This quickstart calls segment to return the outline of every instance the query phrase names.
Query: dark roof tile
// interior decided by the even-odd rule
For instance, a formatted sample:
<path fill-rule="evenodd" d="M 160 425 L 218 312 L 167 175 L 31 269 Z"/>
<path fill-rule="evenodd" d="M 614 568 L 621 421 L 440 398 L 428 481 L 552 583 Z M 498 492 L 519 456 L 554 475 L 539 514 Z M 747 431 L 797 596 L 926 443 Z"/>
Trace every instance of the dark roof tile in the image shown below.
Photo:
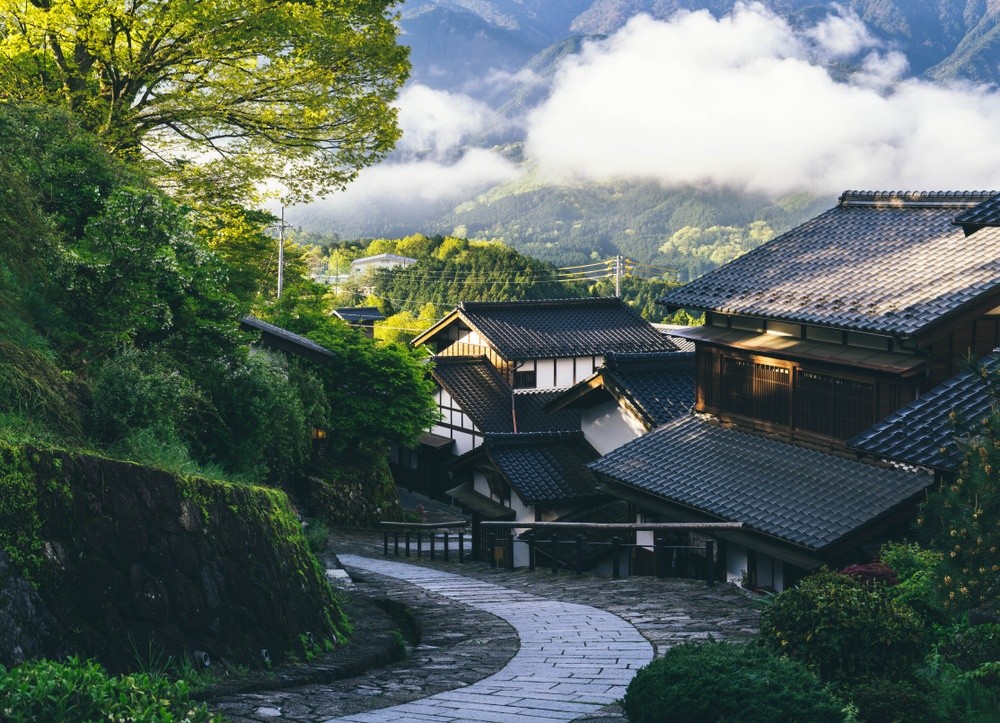
<path fill-rule="evenodd" d="M 487 435 L 484 444 L 489 458 L 526 504 L 553 503 L 596 498 L 602 496 L 597 490 L 597 476 L 586 466 L 599 456 L 585 441 L 580 432 L 570 434 L 529 434 Z"/>
<path fill-rule="evenodd" d="M 512 403 L 516 414 L 518 432 L 578 431 L 580 427 L 580 416 L 577 410 L 563 410 L 550 414 L 546 413 L 543 408 L 558 392 L 513 393 L 506 381 L 485 357 L 453 357 L 441 356 L 435 358 L 432 374 L 437 383 L 444 387 L 482 433 L 513 432 Z"/>
<path fill-rule="evenodd" d="M 507 359 L 553 358 L 600 355 L 610 352 L 642 352 L 675 351 L 677 347 L 618 298 L 582 298 L 574 299 L 515 302 L 463 302 L 459 307 L 459 314 L 485 337 Z"/>
<path fill-rule="evenodd" d="M 611 480 L 726 521 L 740 522 L 758 532 L 817 551 L 830 546 L 861 527 L 914 498 L 933 482 L 930 476 L 866 464 L 738 430 L 724 428 L 699 417 L 687 416 L 676 420 L 617 449 L 589 466 Z"/>
<path fill-rule="evenodd" d="M 615 391 L 625 394 L 647 416 L 654 427 L 659 426 L 690 412 L 695 402 L 695 372 L 693 355 L 688 354 L 668 353 L 662 354 L 608 355 L 600 372 L 606 386 L 613 386 Z"/>
<path fill-rule="evenodd" d="M 990 416 L 993 410 L 993 399 L 986 381 L 978 370 L 969 369 L 956 375 L 895 412 L 848 442 L 848 446 L 856 450 L 882 458 L 947 471 L 957 470 L 963 454 L 955 440 L 972 432 L 982 419 Z M 985 369 L 988 375 L 1000 375 L 1000 350 L 995 350 L 980 361 L 978 366 Z"/>
<path fill-rule="evenodd" d="M 847 192 L 836 207 L 669 294 L 661 301 L 669 306 L 744 315 L 906 337 L 920 333 L 953 312 L 1000 288 L 1000 229 L 987 229 L 967 238 L 953 223 L 957 213 L 988 200 L 989 192 L 906 193 L 902 192 Z"/>

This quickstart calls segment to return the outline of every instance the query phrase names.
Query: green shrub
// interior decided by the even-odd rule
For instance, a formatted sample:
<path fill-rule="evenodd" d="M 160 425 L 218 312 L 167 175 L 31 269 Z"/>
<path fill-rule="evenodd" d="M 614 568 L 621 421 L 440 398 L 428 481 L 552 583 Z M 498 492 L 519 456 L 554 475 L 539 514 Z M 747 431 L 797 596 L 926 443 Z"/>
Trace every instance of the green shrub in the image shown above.
<path fill-rule="evenodd" d="M 912 670 L 924 655 L 923 624 L 912 609 L 894 600 L 883 585 L 862 583 L 837 573 L 823 571 L 805 579 L 797 586 L 776 596 L 761 618 L 762 641 L 769 649 L 805 663 L 827 681 L 847 680 L 877 675 L 888 669 L 900 671 Z"/>
<path fill-rule="evenodd" d="M 797 662 L 773 655 L 758 646 L 723 643 L 694 644 L 690 643 L 671 648 L 664 656 L 641 669 L 628 687 L 623 703 L 627 716 L 632 723 L 738 721 L 742 723 L 780 723 L 784 721 L 839 722 L 844 719 L 842 707 L 821 685 L 809 670 Z"/>
<path fill-rule="evenodd" d="M 945 644 L 941 646 L 940 652 L 944 659 L 966 672 L 979 671 L 980 682 L 989 687 L 1000 689 L 1000 649 L 1000 624 L 986 624 L 969 628 L 963 628 L 953 634 Z M 985 664 L 994 663 L 991 667 Z"/>
<path fill-rule="evenodd" d="M 940 578 L 939 570 L 942 560 L 941 553 L 921 548 L 918 544 L 886 543 L 879 552 L 879 559 L 896 571 L 899 582 L 890 592 L 896 599 L 912 608 L 927 622 L 943 624 L 947 616 L 941 601 Z"/>
<path fill-rule="evenodd" d="M 947 707 L 941 696 L 941 690 L 931 682 L 902 679 L 871 678 L 863 680 L 851 685 L 846 691 L 846 695 L 857 711 L 857 720 L 869 723 L 938 723 L 949 719 Z"/>
<path fill-rule="evenodd" d="M 314 554 L 323 551 L 327 547 L 330 531 L 329 527 L 322 519 L 316 518 L 309 518 L 304 526 L 304 532 L 306 540 L 310 549 Z"/>
<path fill-rule="evenodd" d="M 175 721 L 179 722 L 222 721 L 221 717 L 210 714 L 205 706 L 191 701 L 188 686 L 182 681 L 175 682 L 142 674 L 111 678 L 98 663 L 71 658 L 64 664 L 45 660 L 29 662 L 9 671 L 0 668 L 0 719 L 13 722 L 60 721 L 86 722 L 115 720 L 140 721 Z"/>

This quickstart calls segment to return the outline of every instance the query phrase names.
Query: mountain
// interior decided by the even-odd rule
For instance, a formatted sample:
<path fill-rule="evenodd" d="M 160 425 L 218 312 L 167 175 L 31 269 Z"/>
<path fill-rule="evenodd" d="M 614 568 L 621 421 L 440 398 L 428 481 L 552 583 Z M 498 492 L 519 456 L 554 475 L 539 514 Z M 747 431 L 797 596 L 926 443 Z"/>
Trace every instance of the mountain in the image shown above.
<path fill-rule="evenodd" d="M 587 43 L 613 35 L 639 14 L 666 21 L 678 13 L 706 10 L 717 18 L 732 13 L 739 0 L 406 0 L 401 13 L 402 42 L 411 47 L 412 84 L 447 93 L 446 105 L 465 95 L 489 109 L 490 115 L 458 146 L 441 153 L 401 145 L 385 165 L 385 170 L 406 169 L 421 180 L 418 191 L 409 195 L 388 183 L 383 193 L 347 194 L 336 202 L 295 209 L 290 218 L 305 230 L 338 234 L 342 238 L 401 237 L 415 232 L 501 239 L 524 253 L 558 264 L 576 264 L 621 253 L 639 262 L 674 267 L 682 279 L 697 275 L 761 238 L 761 223 L 772 233 L 780 233 L 833 203 L 832 195 L 816 198 L 802 194 L 767 195 L 713 187 L 662 187 L 645 176 L 596 182 L 543 180 L 524 160 L 527 120 L 549 97 L 563 68 L 586 50 Z M 1000 0 L 759 0 L 760 5 L 804 33 L 835 17 L 860 21 L 869 40 L 853 56 L 831 59 L 825 67 L 830 76 L 842 82 L 872 58 L 866 55 L 875 46 L 884 65 L 892 53 L 905 55 L 907 78 L 1000 84 Z M 443 167 L 474 150 L 519 170 L 513 181 L 512 172 L 478 176 L 465 168 L 450 186 Z M 454 113 L 455 108 L 425 110 L 428 115 Z"/>

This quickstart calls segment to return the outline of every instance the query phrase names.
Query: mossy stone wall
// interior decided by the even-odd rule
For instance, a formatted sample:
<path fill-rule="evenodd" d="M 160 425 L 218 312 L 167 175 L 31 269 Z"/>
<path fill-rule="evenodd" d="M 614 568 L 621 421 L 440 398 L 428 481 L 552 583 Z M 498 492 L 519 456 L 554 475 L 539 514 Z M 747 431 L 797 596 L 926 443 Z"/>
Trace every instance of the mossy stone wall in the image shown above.
<path fill-rule="evenodd" d="M 36 587 L 45 605 L 58 621 L 70 650 L 95 657 L 114 670 L 135 667 L 136 659 L 154 653 L 177 655 L 196 650 L 207 651 L 214 659 L 260 667 L 264 649 L 275 662 L 292 653 L 303 656 L 342 640 L 350 628 L 306 542 L 284 493 L 273 489 L 186 477 L 100 457 L 0 444 L 0 542 L 16 569 Z"/>

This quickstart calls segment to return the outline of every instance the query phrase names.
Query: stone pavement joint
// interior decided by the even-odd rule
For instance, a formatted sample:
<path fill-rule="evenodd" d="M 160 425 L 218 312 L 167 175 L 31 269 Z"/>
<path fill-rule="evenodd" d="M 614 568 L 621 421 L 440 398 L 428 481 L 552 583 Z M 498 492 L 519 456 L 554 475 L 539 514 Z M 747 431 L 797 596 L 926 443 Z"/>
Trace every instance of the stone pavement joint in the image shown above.
<path fill-rule="evenodd" d="M 437 720 L 458 721 L 479 721 L 498 720 L 512 723 L 538 721 L 569 721 L 586 714 L 598 712 L 603 706 L 621 697 L 635 670 L 653 659 L 653 647 L 634 627 L 617 616 L 582 604 L 551 600 L 439 570 L 383 559 L 372 559 L 354 555 L 339 556 L 345 566 L 400 579 L 448 598 L 484 610 L 506 620 L 517 632 L 521 642 L 520 650 L 501 671 L 469 686 L 386 709 L 352 715 L 339 719 L 357 723 L 376 722 L 398 717 L 411 720 L 430 714 Z M 538 685 L 543 684 L 553 699 L 538 699 Z M 587 660 L 586 676 L 578 677 L 580 660 Z"/>

